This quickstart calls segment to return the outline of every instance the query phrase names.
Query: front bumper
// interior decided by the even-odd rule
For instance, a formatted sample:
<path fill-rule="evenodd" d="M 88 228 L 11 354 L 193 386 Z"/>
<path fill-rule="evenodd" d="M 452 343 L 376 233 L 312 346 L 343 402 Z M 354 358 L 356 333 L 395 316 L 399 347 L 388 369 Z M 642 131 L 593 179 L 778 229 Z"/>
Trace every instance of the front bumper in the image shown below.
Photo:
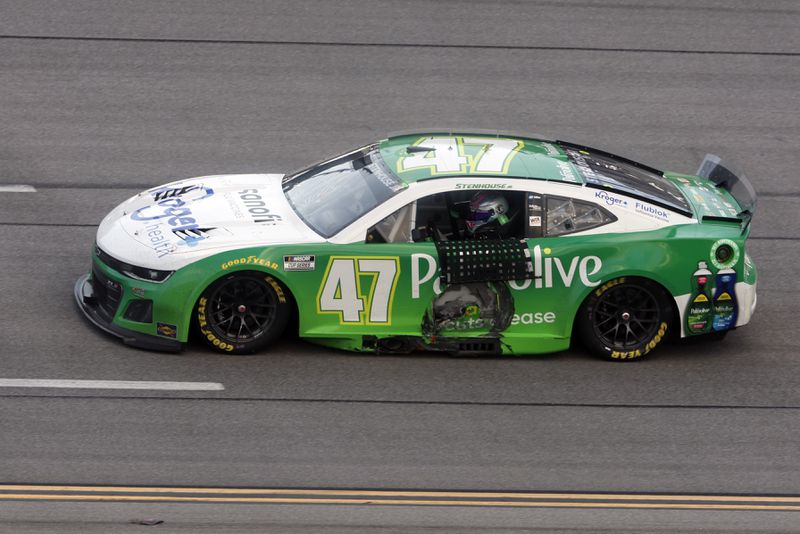
<path fill-rule="evenodd" d="M 79 308 L 90 322 L 102 330 L 121 339 L 125 344 L 144 349 L 169 352 L 179 352 L 184 347 L 180 341 L 163 338 L 126 329 L 114 324 L 109 317 L 108 309 L 104 309 L 97 297 L 98 292 L 95 288 L 90 274 L 85 274 L 78 279 L 74 287 L 74 297 Z"/>

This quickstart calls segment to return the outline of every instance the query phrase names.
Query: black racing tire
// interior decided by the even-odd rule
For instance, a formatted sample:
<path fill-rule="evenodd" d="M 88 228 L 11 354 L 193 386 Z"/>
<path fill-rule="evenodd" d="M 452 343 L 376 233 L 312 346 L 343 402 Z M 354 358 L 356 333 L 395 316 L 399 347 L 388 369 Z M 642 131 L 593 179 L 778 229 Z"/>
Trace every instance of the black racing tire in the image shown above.
<path fill-rule="evenodd" d="M 229 354 L 249 354 L 257 351 L 274 342 L 282 335 L 292 315 L 289 292 L 279 281 L 266 273 L 246 271 L 234 273 L 218 279 L 204 291 L 198 301 L 194 314 L 195 324 L 200 335 L 207 344 L 218 351 Z"/>
<path fill-rule="evenodd" d="M 669 294 L 659 285 L 647 279 L 635 277 L 621 277 L 609 281 L 597 287 L 586 299 L 579 310 L 576 320 L 576 326 L 579 339 L 591 353 L 606 359 L 616 361 L 627 361 L 641 358 L 651 352 L 666 339 L 672 328 L 674 316 Z"/>

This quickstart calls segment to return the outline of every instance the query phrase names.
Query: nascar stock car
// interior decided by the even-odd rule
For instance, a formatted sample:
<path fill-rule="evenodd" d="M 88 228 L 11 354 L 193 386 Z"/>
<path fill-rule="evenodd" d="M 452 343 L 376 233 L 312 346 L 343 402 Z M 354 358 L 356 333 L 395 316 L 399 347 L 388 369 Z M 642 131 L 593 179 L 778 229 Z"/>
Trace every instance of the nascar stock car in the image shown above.
<path fill-rule="evenodd" d="M 603 151 L 566 142 L 499 133 L 451 132 L 446 130 L 398 134 L 291 174 L 217 175 L 178 181 L 139 193 L 110 212 L 100 224 L 94 245 L 92 271 L 77 281 L 74 295 L 81 310 L 95 325 L 134 346 L 160 350 L 180 350 L 193 333 L 222 353 L 251 353 L 274 342 L 290 324 L 297 325 L 300 337 L 326 346 L 355 351 L 391 353 L 431 350 L 459 354 L 534 354 L 566 350 L 576 338 L 592 353 L 614 360 L 633 360 L 649 353 L 668 337 L 719 336 L 749 322 L 756 305 L 756 268 L 744 248 L 757 198 L 747 179 L 728 170 L 717 157 L 707 156 L 697 176 L 664 172 Z"/>

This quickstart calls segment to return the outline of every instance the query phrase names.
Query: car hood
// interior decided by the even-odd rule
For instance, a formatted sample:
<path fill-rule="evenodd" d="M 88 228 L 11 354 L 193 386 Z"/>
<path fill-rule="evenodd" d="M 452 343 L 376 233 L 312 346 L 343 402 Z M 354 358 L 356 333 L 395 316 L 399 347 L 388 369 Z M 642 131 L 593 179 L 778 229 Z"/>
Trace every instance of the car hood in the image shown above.
<path fill-rule="evenodd" d="M 144 191 L 122 203 L 106 216 L 98 229 L 97 245 L 110 255 L 127 263 L 155 269 L 174 270 L 202 258 L 232 249 L 280 244 L 323 242 L 322 238 L 306 226 L 290 206 L 283 193 L 280 174 L 207 176 L 179 181 Z"/>

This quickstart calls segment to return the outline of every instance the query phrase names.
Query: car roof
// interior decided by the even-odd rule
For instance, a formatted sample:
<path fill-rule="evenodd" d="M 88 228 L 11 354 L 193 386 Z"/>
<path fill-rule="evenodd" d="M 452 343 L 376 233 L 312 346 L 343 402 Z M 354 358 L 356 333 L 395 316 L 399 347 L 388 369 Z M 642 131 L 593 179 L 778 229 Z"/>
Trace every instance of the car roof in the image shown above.
<path fill-rule="evenodd" d="M 381 157 L 400 180 L 407 184 L 425 180 L 450 177 L 487 179 L 492 178 L 508 178 L 538 180 L 582 186 L 586 185 L 654 203 L 687 216 L 692 216 L 691 208 L 674 182 L 661 171 L 638 162 L 597 149 L 563 141 L 505 132 L 467 131 L 441 129 L 398 133 L 390 136 L 378 143 Z M 655 197 L 634 185 L 623 186 L 615 178 L 600 178 L 587 162 L 588 157 L 600 159 L 599 164 L 614 170 L 619 163 L 633 170 L 624 172 L 643 172 L 648 181 L 659 177 L 661 186 L 649 182 L 651 187 L 670 194 L 675 200 Z"/>
<path fill-rule="evenodd" d="M 408 132 L 392 135 L 380 142 L 379 147 L 381 156 L 393 172 L 405 182 L 410 183 L 437 177 L 458 176 L 524 178 L 580 184 L 584 183 L 581 175 L 570 161 L 565 149 L 560 142 L 512 134 L 469 131 L 441 131 Z M 470 163 L 486 146 L 478 143 L 465 143 L 463 139 L 474 140 L 486 140 L 487 144 L 497 139 L 517 141 L 517 145 L 507 159 L 507 163 L 503 168 L 493 172 L 480 172 L 471 163 L 464 166 L 459 171 L 441 172 L 434 165 L 409 169 L 404 168 L 403 161 L 429 148 L 429 157 L 436 158 L 436 147 L 434 141 L 443 138 L 456 138 L 461 156 L 468 156 Z"/>

